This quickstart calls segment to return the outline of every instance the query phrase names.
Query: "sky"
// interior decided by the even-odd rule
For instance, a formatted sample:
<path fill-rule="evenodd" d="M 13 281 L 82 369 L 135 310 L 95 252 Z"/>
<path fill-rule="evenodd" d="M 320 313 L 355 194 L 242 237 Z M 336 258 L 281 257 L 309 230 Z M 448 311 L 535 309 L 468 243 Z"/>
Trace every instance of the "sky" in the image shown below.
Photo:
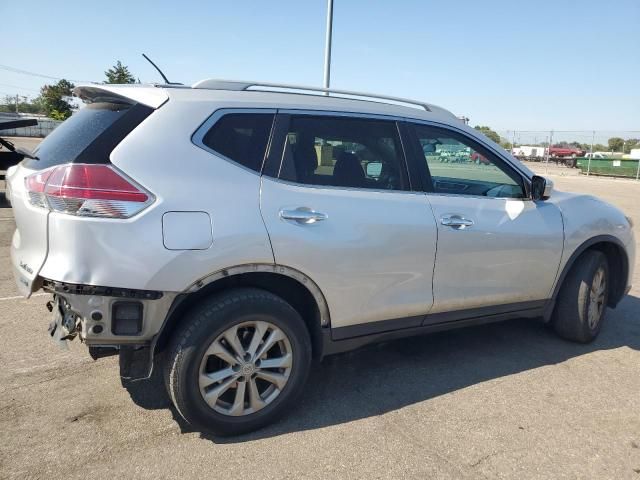
<path fill-rule="evenodd" d="M 514 1 L 334 0 L 334 18 L 331 87 L 420 99 L 469 117 L 471 125 L 488 125 L 497 130 L 573 130 L 640 131 L 640 0 L 579 1 L 559 0 Z M 5 67 L 79 81 L 104 81 L 104 71 L 120 59 L 141 82 L 162 82 L 155 70 L 140 56 L 143 52 L 150 56 L 173 82 L 191 83 L 204 78 L 252 80 L 321 86 L 323 77 L 326 0 L 164 1 L 36 1 L 0 0 L 1 35 L 0 64 L 0 94 L 37 95 L 40 86 L 53 80 L 8 71 Z"/>

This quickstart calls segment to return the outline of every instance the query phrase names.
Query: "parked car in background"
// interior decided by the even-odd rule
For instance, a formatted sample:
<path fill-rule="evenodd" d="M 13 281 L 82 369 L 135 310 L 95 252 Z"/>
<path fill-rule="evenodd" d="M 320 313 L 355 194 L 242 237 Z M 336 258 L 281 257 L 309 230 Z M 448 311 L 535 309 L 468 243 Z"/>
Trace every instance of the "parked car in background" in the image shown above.
<path fill-rule="evenodd" d="M 549 156 L 556 161 L 562 161 L 566 166 L 571 167 L 576 167 L 576 158 L 584 156 L 585 151 L 577 148 L 565 147 L 552 147 L 554 146 L 548 148 Z"/>
<path fill-rule="evenodd" d="M 605 159 L 609 158 L 609 153 L 607 152 L 594 152 L 592 153 L 589 152 L 585 153 L 584 158 L 589 159 L 589 158 L 594 159 Z"/>
<path fill-rule="evenodd" d="M 195 428 L 221 434 L 236 434 L 260 428 L 292 410 L 304 388 L 313 360 L 379 341 L 513 318 L 542 319 L 569 341 L 590 342 L 601 330 L 607 307 L 615 307 L 629 290 L 636 253 L 632 223 L 616 208 L 591 196 L 553 191 L 552 182 L 533 173 L 508 152 L 440 107 L 407 99 L 309 87 L 206 80 L 189 87 L 174 85 L 141 86 L 85 85 L 74 90 L 87 104 L 44 139 L 31 157 L 10 168 L 7 175 L 16 228 L 10 253 L 17 286 L 25 297 L 40 289 L 52 294 L 50 333 L 58 343 L 80 337 L 94 358 L 119 352 L 124 378 L 143 378 L 160 368 L 170 397 L 180 415 Z"/>
<path fill-rule="evenodd" d="M 585 151 L 580 149 L 568 147 L 555 147 L 551 146 L 548 150 L 550 156 L 556 158 L 563 158 L 567 157 L 574 158 L 584 156 Z"/>

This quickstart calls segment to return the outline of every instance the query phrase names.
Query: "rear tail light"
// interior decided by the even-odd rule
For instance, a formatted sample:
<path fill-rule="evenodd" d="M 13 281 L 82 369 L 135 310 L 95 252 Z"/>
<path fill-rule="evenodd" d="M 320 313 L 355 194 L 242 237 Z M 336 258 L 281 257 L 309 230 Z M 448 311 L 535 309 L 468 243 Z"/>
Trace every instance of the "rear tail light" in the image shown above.
<path fill-rule="evenodd" d="M 89 217 L 128 218 L 138 213 L 153 202 L 153 196 L 149 193 L 109 165 L 69 164 L 55 167 L 35 173 L 25 178 L 25 183 L 29 196 L 31 204 L 67 214 Z"/>
<path fill-rule="evenodd" d="M 25 185 L 30 198 L 30 203 L 36 206 L 46 208 L 47 204 L 44 192 L 45 186 L 49 177 L 53 171 L 51 168 L 28 176 L 25 179 Z"/>

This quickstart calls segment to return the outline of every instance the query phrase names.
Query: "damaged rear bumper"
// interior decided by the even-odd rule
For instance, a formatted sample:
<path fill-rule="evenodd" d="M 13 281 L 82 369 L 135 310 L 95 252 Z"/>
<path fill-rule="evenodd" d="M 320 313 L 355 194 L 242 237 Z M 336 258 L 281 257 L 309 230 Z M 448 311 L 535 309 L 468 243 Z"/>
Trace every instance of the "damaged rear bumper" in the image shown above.
<path fill-rule="evenodd" d="M 44 290 L 53 294 L 59 307 L 63 309 L 62 316 L 77 317 L 77 334 L 82 341 L 90 346 L 129 345 L 147 345 L 160 330 L 177 293 L 72 284 L 43 279 L 42 286 Z M 70 325 L 69 319 L 66 325 Z"/>
<path fill-rule="evenodd" d="M 128 377 L 147 377 L 151 372 L 153 355 L 152 346 L 163 325 L 177 294 L 173 292 L 165 292 L 73 284 L 43 279 L 42 288 L 53 295 L 53 300 L 46 305 L 54 316 L 49 327 L 49 333 L 56 342 L 64 348 L 67 342 L 77 337 L 88 346 L 91 356 L 95 359 L 119 352 L 121 357 L 121 375 Z"/>

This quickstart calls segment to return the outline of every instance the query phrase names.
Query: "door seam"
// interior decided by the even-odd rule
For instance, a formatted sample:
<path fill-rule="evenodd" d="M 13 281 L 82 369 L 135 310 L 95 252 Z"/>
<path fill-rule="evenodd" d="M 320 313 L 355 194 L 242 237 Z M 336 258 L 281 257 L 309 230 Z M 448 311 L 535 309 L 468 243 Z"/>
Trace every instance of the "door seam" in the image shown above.
<path fill-rule="evenodd" d="M 265 220 L 262 207 L 263 183 L 263 177 L 261 174 L 260 178 L 259 193 L 259 207 L 260 217 L 266 233 L 271 251 L 273 264 L 276 264 L 274 248 L 273 247 L 273 243 L 271 238 L 270 233 Z"/>
<path fill-rule="evenodd" d="M 426 316 L 430 313 L 433 308 L 435 304 L 435 271 L 438 257 L 439 237 L 439 231 L 438 224 L 434 210 L 429 200 L 427 193 L 423 192 L 424 197 L 426 200 L 430 210 L 431 211 L 435 226 L 436 237 L 435 246 L 434 258 L 432 270 L 432 302 L 430 307 L 426 313 L 422 324 L 426 323 Z"/>

